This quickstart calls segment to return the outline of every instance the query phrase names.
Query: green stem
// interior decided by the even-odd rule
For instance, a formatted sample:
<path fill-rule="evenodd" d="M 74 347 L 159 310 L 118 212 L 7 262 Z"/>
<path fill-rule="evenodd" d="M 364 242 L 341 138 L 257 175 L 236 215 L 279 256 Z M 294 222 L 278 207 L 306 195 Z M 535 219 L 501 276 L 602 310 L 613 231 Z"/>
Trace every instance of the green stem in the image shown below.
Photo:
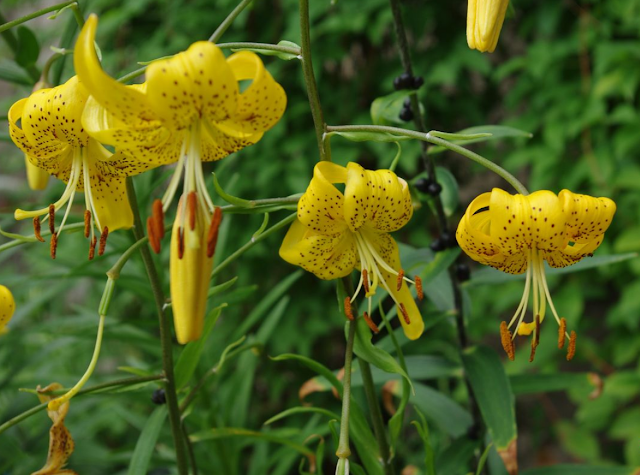
<path fill-rule="evenodd" d="M 0 253 L 7 250 L 24 244 L 38 242 L 34 235 L 29 235 L 31 236 L 26 236 L 27 240 L 16 239 L 7 243 L 0 245 Z M 84 223 L 73 223 L 75 224 L 65 225 L 65 226 L 62 232 L 65 233 L 76 232 L 84 229 Z M 41 235 L 43 237 L 49 236 L 51 233 L 47 228 L 46 230 L 42 230 Z"/>
<path fill-rule="evenodd" d="M 353 355 L 353 348 L 355 336 L 356 324 L 355 320 L 348 322 L 348 335 L 345 353 L 342 406 L 340 426 L 340 431 L 338 447 L 336 454 L 340 459 L 347 459 L 351 454 L 349 443 L 349 424 L 351 393 L 351 371 Z"/>
<path fill-rule="evenodd" d="M 272 234 L 294 221 L 298 213 L 293 213 L 270 228 L 258 236 L 247 243 L 237 250 L 218 265 L 214 269 L 211 275 L 212 279 L 230 264 L 248 250 L 254 246 L 259 242 L 265 239 Z"/>
<path fill-rule="evenodd" d="M 171 428 L 175 446 L 178 471 L 179 475 L 187 475 L 188 471 L 184 441 L 183 442 L 175 383 L 172 349 L 171 323 L 164 310 L 165 297 L 162 291 L 159 276 L 148 246 L 141 246 L 140 250 L 150 283 L 154 298 L 159 321 L 161 346 L 162 350 L 162 363 L 166 381 L 165 392 Z M 135 238 L 138 242 L 144 238 L 143 224 L 137 202 L 135 189 L 132 178 L 128 177 L 126 181 L 128 194 L 134 218 L 133 233 Z"/>
<path fill-rule="evenodd" d="M 412 138 L 441 146 L 458 153 L 481 165 L 499 175 L 513 187 L 520 194 L 527 195 L 528 191 L 520 181 L 510 173 L 498 165 L 483 157 L 459 145 L 455 144 L 434 136 L 429 133 L 419 132 L 407 129 L 387 126 L 363 125 L 347 125 L 345 126 L 327 126 L 326 128 L 328 135 L 332 132 L 359 132 L 382 133 L 388 133 Z"/>
<path fill-rule="evenodd" d="M 313 119 L 318 148 L 319 148 L 320 160 L 330 160 L 330 156 L 324 146 L 323 140 L 325 124 L 314 73 L 311 55 L 309 12 L 309 0 L 299 0 L 301 37 L 301 57 L 304 79 L 307 91 Z"/>
<path fill-rule="evenodd" d="M 186 425 L 184 421 L 182 421 L 182 432 L 185 443 L 187 447 L 187 452 L 191 468 L 191 475 L 198 475 L 198 471 L 197 464 L 195 456 L 195 453 L 193 449 L 193 445 L 189 437 L 188 431 Z"/>
<path fill-rule="evenodd" d="M 21 24 L 50 12 L 57 11 L 77 2 L 75 1 L 69 1 L 58 4 L 38 10 L 25 16 L 9 22 L 0 25 L 0 33 L 1 33 L 13 27 Z"/>
<path fill-rule="evenodd" d="M 213 43 L 217 43 L 220 38 L 230 26 L 238 15 L 249 5 L 251 4 L 253 0 L 242 0 L 236 7 L 219 26 L 211 36 L 208 41 Z"/>
<path fill-rule="evenodd" d="M 374 434 L 376 438 L 382 459 L 383 467 L 386 475 L 394 475 L 395 471 L 391 461 L 389 443 L 387 439 L 386 433 L 379 402 L 377 398 L 370 365 L 363 358 L 358 359 L 361 371 L 363 385 L 373 424 Z"/>
<path fill-rule="evenodd" d="M 277 45 L 264 43 L 244 42 L 233 42 L 229 43 L 221 43 L 216 45 L 222 49 L 257 49 L 273 51 L 291 54 L 298 56 L 300 56 L 301 52 L 300 48 L 296 48 L 287 46 Z"/>
<path fill-rule="evenodd" d="M 155 381 L 164 379 L 164 375 L 151 375 L 153 376 L 138 377 L 122 379 L 92 386 L 79 391 L 76 397 L 96 392 L 97 391 L 114 387 L 123 386 L 128 386 L 151 381 Z M 12 418 L 0 426 L 0 434 L 4 432 L 11 427 L 39 412 L 45 410 L 48 404 L 47 401 L 26 411 Z"/>

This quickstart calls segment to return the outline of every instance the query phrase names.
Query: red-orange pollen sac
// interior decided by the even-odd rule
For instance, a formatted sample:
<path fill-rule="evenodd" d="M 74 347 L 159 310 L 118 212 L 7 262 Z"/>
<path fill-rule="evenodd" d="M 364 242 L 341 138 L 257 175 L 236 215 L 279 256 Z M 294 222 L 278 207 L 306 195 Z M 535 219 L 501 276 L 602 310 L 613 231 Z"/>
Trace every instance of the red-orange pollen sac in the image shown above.
<path fill-rule="evenodd" d="M 195 191 L 191 191 L 187 197 L 187 211 L 189 222 L 189 226 L 191 230 L 194 230 L 196 225 L 197 199 L 197 195 Z"/>
<path fill-rule="evenodd" d="M 149 244 L 153 251 L 157 254 L 160 252 L 161 248 L 159 236 L 157 234 L 154 217 L 148 217 L 147 220 L 147 233 L 149 241 Z"/>
<path fill-rule="evenodd" d="M 564 348 L 565 344 L 566 336 L 566 330 L 567 328 L 566 319 L 561 317 L 558 332 L 558 349 L 560 349 Z"/>
<path fill-rule="evenodd" d="M 350 297 L 346 296 L 344 300 L 344 311 L 345 315 L 348 320 L 353 321 L 354 319 L 353 313 L 351 305 L 351 301 Z"/>
<path fill-rule="evenodd" d="M 220 224 L 222 219 L 222 212 L 220 208 L 216 207 L 213 214 L 207 238 L 207 257 L 210 258 L 214 255 L 217 244 L 219 229 Z"/>
<path fill-rule="evenodd" d="M 156 234 L 161 240 L 164 236 L 165 232 L 164 227 L 164 214 L 163 210 L 162 201 L 156 198 L 152 206 L 152 215 L 154 219 Z"/>
<path fill-rule="evenodd" d="M 515 358 L 515 347 L 513 341 L 511 332 L 508 329 L 507 323 L 504 320 L 500 325 L 501 343 L 505 352 L 508 356 L 508 357 L 512 362 Z"/>
<path fill-rule="evenodd" d="M 88 258 L 89 260 L 93 260 L 95 256 L 95 251 L 97 243 L 97 237 L 95 236 L 93 236 L 90 243 L 89 254 Z"/>
<path fill-rule="evenodd" d="M 185 249 L 184 232 L 183 228 L 181 226 L 178 230 L 178 258 L 181 259 L 183 258 Z"/>
<path fill-rule="evenodd" d="M 87 238 L 89 237 L 91 228 L 91 213 L 89 210 L 85 210 L 84 215 L 84 237 Z"/>
<path fill-rule="evenodd" d="M 536 314 L 535 319 L 535 328 L 534 333 L 531 344 L 531 350 L 529 362 L 533 362 L 534 360 L 537 347 L 539 345 L 540 333 L 540 316 Z"/>
<path fill-rule="evenodd" d="M 375 333 L 379 333 L 379 329 L 377 325 L 373 322 L 366 311 L 363 313 L 363 317 L 365 321 L 371 330 Z"/>
<path fill-rule="evenodd" d="M 397 291 L 400 291 L 402 286 L 403 280 L 405 274 L 404 270 L 401 269 L 398 274 L 397 277 Z"/>
<path fill-rule="evenodd" d="M 417 293 L 418 298 L 421 302 L 424 298 L 424 293 L 421 279 L 417 274 L 414 278 L 415 285 Z"/>
<path fill-rule="evenodd" d="M 37 216 L 33 218 L 34 235 L 38 241 L 43 242 L 45 242 L 45 240 L 41 235 L 41 227 L 40 218 Z"/>
<path fill-rule="evenodd" d="M 109 232 L 108 227 L 105 226 L 100 236 L 100 238 L 98 250 L 98 255 L 101 256 L 105 253 L 106 244 Z"/>
<path fill-rule="evenodd" d="M 410 325 L 410 318 L 405 306 L 403 303 L 400 303 L 401 312 L 405 322 L 408 325 Z"/>
<path fill-rule="evenodd" d="M 55 232 L 51 234 L 50 249 L 50 255 L 52 259 L 56 258 L 57 247 L 58 237 L 56 233 Z"/>
<path fill-rule="evenodd" d="M 370 293 L 369 292 L 369 285 L 368 274 L 367 269 L 363 269 L 362 272 L 362 276 L 363 284 L 365 291 L 366 294 Z"/>
<path fill-rule="evenodd" d="M 49 204 L 49 229 L 52 236 L 55 232 L 55 208 L 53 204 Z"/>
<path fill-rule="evenodd" d="M 573 358 L 575 354 L 576 348 L 576 340 L 577 336 L 575 331 L 571 331 L 570 336 L 567 354 L 567 358 L 566 356 L 567 361 L 571 361 Z"/>

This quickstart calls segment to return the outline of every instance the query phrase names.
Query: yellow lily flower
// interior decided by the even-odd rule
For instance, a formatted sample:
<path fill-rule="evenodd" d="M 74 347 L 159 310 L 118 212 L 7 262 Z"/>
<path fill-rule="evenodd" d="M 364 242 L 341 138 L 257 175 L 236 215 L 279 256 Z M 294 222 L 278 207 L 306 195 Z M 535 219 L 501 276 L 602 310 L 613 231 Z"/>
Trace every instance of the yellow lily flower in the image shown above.
<path fill-rule="evenodd" d="M 502 27 L 509 2 L 509 0 L 468 0 L 467 29 L 467 38 L 468 46 L 472 49 L 476 49 L 482 52 L 487 52 L 491 53 L 495 50 Z"/>
<path fill-rule="evenodd" d="M 183 191 L 172 235 L 171 252 L 171 295 L 177 336 L 180 344 L 199 338 L 201 331 L 213 254 L 220 217 L 207 191 L 201 162 L 215 161 L 258 141 L 266 131 L 276 124 L 285 110 L 286 96 L 281 86 L 273 80 L 258 56 L 250 52 L 239 52 L 226 59 L 218 47 L 208 42 L 195 42 L 189 49 L 170 58 L 156 61 L 147 67 L 145 86 L 138 88 L 125 86 L 112 78 L 102 70 L 95 51 L 94 42 L 98 19 L 91 14 L 80 34 L 74 52 L 75 70 L 92 95 L 84 114 L 83 123 L 89 134 L 101 142 L 114 146 L 119 154 L 154 166 L 179 162 L 162 200 L 162 206 L 147 223 L 150 241 L 153 249 L 159 252 L 163 215 L 169 207 L 182 179 Z M 241 93 L 239 84 L 244 80 L 251 84 Z"/>
<path fill-rule="evenodd" d="M 328 280 L 347 276 L 355 269 L 361 271 L 360 279 L 354 295 L 345 301 L 345 311 L 350 314 L 350 302 L 355 299 L 362 288 L 369 299 L 369 312 L 364 315 L 371 328 L 376 328 L 367 316 L 371 314 L 371 298 L 379 285 L 385 289 L 396 303 L 400 322 L 408 339 L 417 339 L 424 329 L 422 317 L 406 283 L 415 283 L 405 277 L 402 270 L 397 245 L 389 233 L 401 228 L 412 218 L 413 208 L 408 184 L 389 170 L 370 171 L 353 162 L 349 163 L 346 168 L 329 162 L 320 162 L 315 166 L 313 178 L 298 205 L 298 218 L 291 226 L 280 248 L 280 256 L 289 263 L 300 266 L 320 278 Z M 419 278 L 415 278 L 418 292 L 422 296 Z M 344 183 L 344 194 L 334 185 Z"/>
<path fill-rule="evenodd" d="M 94 224 L 101 233 L 99 254 L 103 252 L 108 232 L 121 228 L 132 227 L 133 219 L 125 187 L 125 176 L 141 172 L 147 167 L 118 155 L 113 155 L 87 133 L 81 123 L 81 116 L 89 95 L 87 91 L 77 77 L 73 77 L 63 85 L 54 88 L 42 89 L 15 103 L 9 111 L 9 124 L 12 141 L 27 155 L 31 163 L 67 183 L 66 189 L 58 201 L 45 208 L 29 211 L 19 209 L 15 211 L 15 219 L 34 218 L 34 229 L 39 240 L 44 241 L 40 236 L 40 218 L 49 219 L 49 227 L 52 233 L 51 255 L 55 258 L 57 238 L 67 220 L 76 191 L 85 191 L 85 238 L 91 236 L 90 258 L 93 257 L 97 240 L 94 234 Z M 55 213 L 66 205 L 66 209 L 60 227 L 56 233 L 54 222 Z"/>
<path fill-rule="evenodd" d="M 538 191 L 526 196 L 518 194 L 512 195 L 495 187 L 491 192 L 480 195 L 470 204 L 457 229 L 456 238 L 461 247 L 473 260 L 511 274 L 526 274 L 525 289 L 520 303 L 510 323 L 502 322 L 501 333 L 503 346 L 510 359 L 514 359 L 513 341 L 515 334 L 526 335 L 533 333 L 531 356 L 532 361 L 539 341 L 540 323 L 544 320 L 547 303 L 559 326 L 558 347 L 564 348 L 566 337 L 569 341 L 567 359 L 571 360 L 575 352 L 575 332 L 567 333 L 565 319 L 559 317 L 551 298 L 546 279 L 543 261 L 555 268 L 569 266 L 592 254 L 599 247 L 616 211 L 616 204 L 608 198 L 598 198 L 562 190 L 558 196 L 548 190 Z M 533 318 L 531 323 L 523 323 L 531 293 L 533 293 Z"/>
<path fill-rule="evenodd" d="M 0 285 L 0 335 L 6 332 L 5 328 L 11 319 L 15 311 L 15 302 L 12 294 L 8 288 L 4 285 Z"/>
<path fill-rule="evenodd" d="M 32 473 L 32 475 L 78 475 L 75 471 L 63 468 L 69 458 L 73 452 L 75 444 L 73 439 L 69 431 L 64 424 L 64 420 L 67 414 L 69 407 L 68 401 L 53 410 L 49 407 L 46 412 L 53 423 L 50 432 L 50 436 L 49 449 L 46 463 L 42 469 Z M 52 400 L 54 396 L 49 395 L 50 392 L 62 389 L 62 385 L 58 383 L 53 383 L 44 388 L 37 387 L 38 397 L 41 403 L 48 402 Z"/>

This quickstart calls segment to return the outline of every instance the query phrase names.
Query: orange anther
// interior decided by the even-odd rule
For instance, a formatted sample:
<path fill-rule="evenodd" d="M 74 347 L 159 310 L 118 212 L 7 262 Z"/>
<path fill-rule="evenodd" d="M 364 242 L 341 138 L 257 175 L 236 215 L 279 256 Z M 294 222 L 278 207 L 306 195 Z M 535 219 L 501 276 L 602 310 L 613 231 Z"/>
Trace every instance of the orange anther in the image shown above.
<path fill-rule="evenodd" d="M 58 237 L 56 233 L 52 233 L 51 235 L 50 248 L 50 254 L 52 259 L 55 259 L 57 250 Z"/>
<path fill-rule="evenodd" d="M 400 303 L 400 307 L 403 318 L 407 325 L 408 325 L 412 322 L 410 322 L 410 318 L 405 306 L 403 303 Z"/>
<path fill-rule="evenodd" d="M 368 274 L 367 269 L 363 269 L 362 272 L 362 276 L 363 284 L 365 291 L 366 294 L 370 293 L 369 292 L 369 285 Z"/>
<path fill-rule="evenodd" d="M 33 220 L 34 234 L 37 240 L 41 242 L 45 242 L 45 240 L 41 235 L 41 229 L 40 218 L 37 216 L 33 218 Z"/>
<path fill-rule="evenodd" d="M 404 276 L 405 275 L 404 270 L 401 269 L 398 274 L 397 277 L 397 291 L 400 291 L 403 282 Z"/>
<path fill-rule="evenodd" d="M 540 338 L 540 331 L 541 327 L 540 316 L 536 314 L 535 319 L 535 328 L 532 345 L 533 344 L 536 348 L 538 346 Z"/>
<path fill-rule="evenodd" d="M 55 232 L 55 208 L 53 204 L 49 204 L 49 229 L 52 236 Z"/>
<path fill-rule="evenodd" d="M 531 350 L 529 361 L 530 363 L 534 361 L 537 345 L 534 345 L 534 339 L 532 339 Z"/>
<path fill-rule="evenodd" d="M 181 259 L 183 258 L 185 247 L 184 236 L 184 232 L 182 227 L 179 227 L 178 230 L 178 244 L 177 242 L 178 248 L 178 258 Z"/>
<path fill-rule="evenodd" d="M 565 344 L 566 334 L 567 325 L 566 320 L 565 318 L 561 318 L 558 333 L 558 348 L 561 349 L 563 348 Z"/>
<path fill-rule="evenodd" d="M 147 220 L 147 233 L 150 245 L 153 251 L 157 254 L 159 253 L 161 248 L 160 244 L 160 240 L 157 234 L 157 230 L 155 225 L 155 221 L 153 217 L 149 217 Z"/>
<path fill-rule="evenodd" d="M 417 274 L 414 278 L 415 285 L 417 293 L 418 298 L 421 302 L 424 298 L 424 293 L 421 279 Z"/>
<path fill-rule="evenodd" d="M 187 197 L 187 211 L 189 222 L 189 226 L 191 230 L 194 230 L 196 225 L 197 199 L 197 195 L 195 191 L 191 191 Z"/>
<path fill-rule="evenodd" d="M 89 210 L 85 210 L 84 215 L 84 237 L 87 238 L 89 237 L 91 228 L 91 213 Z"/>
<path fill-rule="evenodd" d="M 98 251 L 98 255 L 101 256 L 105 253 L 106 244 L 109 232 L 108 227 L 105 226 L 100 236 Z"/>
<path fill-rule="evenodd" d="M 211 222 L 209 229 L 207 240 L 207 257 L 211 258 L 215 253 L 218 237 L 219 228 L 222 218 L 222 212 L 220 207 L 215 207 Z"/>
<path fill-rule="evenodd" d="M 375 333 L 379 333 L 379 329 L 377 325 L 373 322 L 366 311 L 363 313 L 363 317 L 365 321 L 371 330 Z"/>
<path fill-rule="evenodd" d="M 567 361 L 568 361 L 572 360 L 575 354 L 576 348 L 576 340 L 577 336 L 575 331 L 571 331 L 570 336 L 567 354 Z"/>
<path fill-rule="evenodd" d="M 354 319 L 353 313 L 352 310 L 351 301 L 350 297 L 345 297 L 344 302 L 344 311 L 345 315 L 348 320 L 353 321 Z"/>
<path fill-rule="evenodd" d="M 95 256 L 95 251 L 97 243 L 97 237 L 94 235 L 91 240 L 89 251 L 89 260 L 93 260 Z"/>
<path fill-rule="evenodd" d="M 515 358 L 515 347 L 513 341 L 511 332 L 508 329 L 507 323 L 504 320 L 500 325 L 500 330 L 501 342 L 504 350 L 510 360 L 513 361 Z"/>
<path fill-rule="evenodd" d="M 156 234 L 161 240 L 164 236 L 164 214 L 163 210 L 162 201 L 158 199 L 153 201 L 152 210 L 152 214 L 154 222 L 156 229 Z"/>

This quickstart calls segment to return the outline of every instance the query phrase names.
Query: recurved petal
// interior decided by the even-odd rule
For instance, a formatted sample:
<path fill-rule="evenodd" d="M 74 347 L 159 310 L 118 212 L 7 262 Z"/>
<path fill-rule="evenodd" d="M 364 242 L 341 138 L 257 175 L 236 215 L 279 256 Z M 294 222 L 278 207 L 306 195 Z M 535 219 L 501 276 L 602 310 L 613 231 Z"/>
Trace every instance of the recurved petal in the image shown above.
<path fill-rule="evenodd" d="M 156 119 L 144 94 L 139 89 L 128 87 L 112 78 L 103 71 L 97 56 L 94 43 L 98 22 L 98 17 L 92 13 L 87 20 L 78 37 L 74 51 L 74 63 L 75 69 L 81 81 L 93 97 L 112 114 L 127 124 L 133 126 L 143 125 L 147 121 Z"/>
<path fill-rule="evenodd" d="M 209 121 L 202 121 L 201 126 L 201 161 L 214 161 L 219 160 L 233 153 L 257 142 L 262 137 L 263 133 L 257 133 L 253 135 L 247 135 L 241 136 L 237 135 L 229 135 L 219 127 L 219 124 L 214 124 Z"/>
<path fill-rule="evenodd" d="M 392 232 L 403 227 L 411 218 L 413 211 L 411 197 L 407 183 L 389 170 L 380 170 L 374 171 L 366 170 L 356 163 L 350 162 L 347 166 L 348 173 L 345 188 L 344 215 L 349 228 L 354 232 L 365 226 L 384 232 Z"/>
<path fill-rule="evenodd" d="M 147 67 L 147 95 L 156 115 L 162 118 L 165 126 L 172 129 L 181 129 L 187 127 L 196 119 L 203 116 L 214 122 L 226 119 L 236 113 L 239 91 L 236 79 L 224 56 L 218 47 L 208 42 L 203 41 L 192 44 L 187 50 L 170 58 L 156 61 Z"/>
<path fill-rule="evenodd" d="M 388 288 L 396 301 L 403 305 L 409 319 L 408 324 L 400 306 L 397 306 L 398 318 L 402 325 L 405 334 L 409 339 L 414 340 L 420 337 L 424 330 L 424 323 L 420 312 L 407 284 L 403 281 L 399 292 L 397 289 L 397 276 L 379 267 L 382 277 L 385 281 Z M 401 266 L 398 248 L 394 239 L 388 233 L 364 232 L 363 235 L 376 251 L 393 270 L 400 271 Z"/>
<path fill-rule="evenodd" d="M 347 171 L 344 167 L 324 161 L 315 165 L 313 177 L 306 191 L 300 199 L 298 205 L 298 220 L 308 228 L 320 234 L 331 235 L 344 232 L 347 226 L 343 218 L 344 214 L 343 206 L 344 196 L 333 184 L 346 182 L 347 176 Z"/>
<path fill-rule="evenodd" d="M 301 267 L 322 279 L 328 280 L 348 276 L 353 270 L 357 260 L 355 242 L 351 233 L 347 232 L 330 235 L 321 234 L 309 229 L 297 219 L 289 229 L 278 252 L 284 260 L 290 263 Z"/>
<path fill-rule="evenodd" d="M 608 228 L 616 211 L 616 204 L 611 199 L 604 197 L 594 197 L 586 195 L 572 193 L 571 191 L 564 189 L 559 194 L 559 199 L 562 204 L 562 209 L 567 221 L 567 228 L 566 233 L 569 240 L 578 243 L 587 243 L 595 240 L 598 241 L 596 247 L 600 244 L 602 236 Z"/>
<path fill-rule="evenodd" d="M 133 217 L 126 189 L 126 178 L 120 177 L 109 176 L 100 171 L 103 164 L 97 164 L 96 166 L 92 166 L 90 172 L 90 178 L 91 194 L 95 210 L 97 214 L 97 224 L 99 223 L 101 230 L 106 226 L 110 232 L 119 229 L 130 229 L 133 225 Z"/>
<path fill-rule="evenodd" d="M 244 51 L 232 55 L 228 58 L 227 62 L 235 77 L 236 81 L 252 81 L 247 88 L 238 98 L 238 107 L 229 119 L 218 122 L 217 126 L 226 134 L 239 137 L 254 136 L 263 132 L 274 126 L 282 116 L 286 107 L 287 99 L 284 90 L 273 78 L 265 68 L 259 56 L 252 52 Z"/>

